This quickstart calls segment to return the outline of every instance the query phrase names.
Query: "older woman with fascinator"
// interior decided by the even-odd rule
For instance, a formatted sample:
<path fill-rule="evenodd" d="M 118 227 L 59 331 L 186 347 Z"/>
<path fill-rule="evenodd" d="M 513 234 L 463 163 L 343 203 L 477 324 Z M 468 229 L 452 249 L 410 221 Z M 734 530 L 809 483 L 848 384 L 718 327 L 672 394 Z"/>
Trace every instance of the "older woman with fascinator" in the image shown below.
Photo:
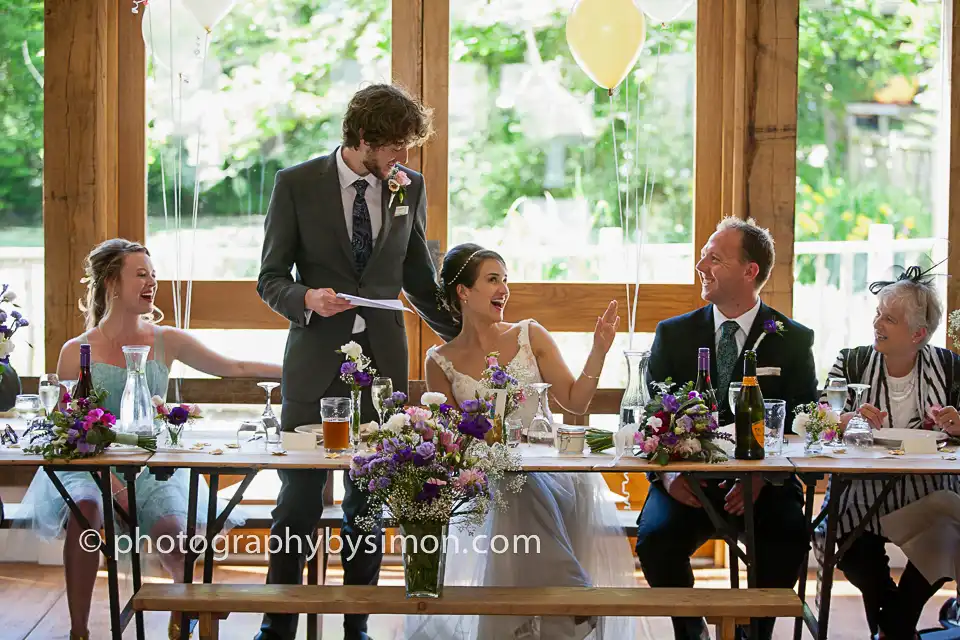
<path fill-rule="evenodd" d="M 859 412 L 876 428 L 937 428 L 960 436 L 960 417 L 956 408 L 960 402 L 960 358 L 948 350 L 928 344 L 943 317 L 943 307 L 930 276 L 918 267 L 910 267 L 895 282 L 874 282 L 869 289 L 879 298 L 874 322 L 874 345 L 843 349 L 828 376 L 870 385 Z M 862 534 L 852 543 L 838 565 L 849 581 L 861 590 L 867 619 L 872 633 L 889 640 L 917 638 L 916 626 L 925 604 L 946 581 L 945 577 L 924 575 L 912 562 L 908 563 L 898 583 L 894 582 L 884 546 L 891 539 L 883 524 L 889 515 L 930 494 L 941 492 L 957 493 L 960 488 L 960 476 L 928 475 L 912 475 L 901 478 L 886 495 L 877 514 L 868 521 Z M 847 492 L 839 497 L 838 537 L 840 546 L 864 518 L 883 490 L 883 483 L 875 481 L 854 481 Z M 853 415 L 852 399 L 848 398 L 842 420 L 845 424 Z"/>

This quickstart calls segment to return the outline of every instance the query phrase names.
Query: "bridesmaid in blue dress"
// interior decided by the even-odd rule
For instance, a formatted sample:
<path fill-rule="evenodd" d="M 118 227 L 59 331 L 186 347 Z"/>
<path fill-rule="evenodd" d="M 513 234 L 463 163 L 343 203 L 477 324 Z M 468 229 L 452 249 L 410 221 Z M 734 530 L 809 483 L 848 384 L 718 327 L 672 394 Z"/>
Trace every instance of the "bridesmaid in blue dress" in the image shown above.
<path fill-rule="evenodd" d="M 252 377 L 280 379 L 281 365 L 230 359 L 214 352 L 183 330 L 156 325 L 154 299 L 158 283 L 148 251 L 142 245 L 121 239 L 110 239 L 94 248 L 85 260 L 86 304 L 82 306 L 89 330 L 62 346 L 56 374 L 62 380 L 78 379 L 80 344 L 91 344 L 91 369 L 94 385 L 107 391 L 106 408 L 118 416 L 126 374 L 123 345 L 146 345 L 151 347 L 146 373 L 151 394 L 165 398 L 171 364 L 177 360 L 195 369 L 219 377 Z M 82 528 L 42 471 L 34 479 L 24 501 L 34 508 L 34 525 L 46 538 L 65 535 L 63 555 L 71 626 L 70 640 L 88 640 L 88 624 L 93 590 L 100 561 L 99 552 L 87 552 L 80 543 Z M 176 538 L 186 530 L 189 473 L 182 468 L 165 482 L 146 471 L 135 482 L 139 531 L 155 540 L 162 535 Z M 101 492 L 89 472 L 57 472 L 60 479 L 92 527 L 98 529 L 102 523 Z M 170 553 L 158 553 L 162 567 L 175 582 L 183 579 L 184 557 L 176 548 Z M 115 499 L 125 508 L 126 485 L 113 476 Z M 179 638 L 179 613 L 170 614 L 169 638 Z M 198 526 L 204 524 L 206 489 L 201 487 Z M 240 523 L 236 518 L 227 527 Z"/>

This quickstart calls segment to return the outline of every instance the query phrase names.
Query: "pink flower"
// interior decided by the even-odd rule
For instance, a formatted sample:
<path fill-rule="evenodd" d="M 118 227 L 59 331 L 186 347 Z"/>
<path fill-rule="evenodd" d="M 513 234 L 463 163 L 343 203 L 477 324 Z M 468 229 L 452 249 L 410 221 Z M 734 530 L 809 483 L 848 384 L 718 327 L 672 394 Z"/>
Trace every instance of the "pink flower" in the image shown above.
<path fill-rule="evenodd" d="M 459 446 L 455 441 L 455 433 L 448 431 L 442 431 L 439 436 L 440 443 L 447 454 L 459 451 Z"/>
<path fill-rule="evenodd" d="M 432 441 L 434 437 L 434 430 L 430 427 L 424 423 L 421 433 L 422 439 L 425 441 Z"/>
<path fill-rule="evenodd" d="M 189 406 L 189 414 L 191 418 L 196 418 L 201 417 L 201 411 L 199 405 L 195 404 Z"/>
<path fill-rule="evenodd" d="M 448 484 L 447 481 L 435 478 L 429 478 L 426 482 L 426 484 L 431 484 L 439 486 L 444 486 Z"/>
<path fill-rule="evenodd" d="M 154 395 L 151 399 L 152 402 L 154 406 L 158 408 L 164 406 L 164 400 L 158 395 Z"/>
<path fill-rule="evenodd" d="M 412 406 L 407 408 L 405 412 L 410 418 L 410 422 L 415 424 L 421 422 L 423 422 L 431 418 L 432 414 L 429 410 L 416 406 Z"/>
<path fill-rule="evenodd" d="M 111 413 L 105 413 L 102 418 L 103 423 L 111 426 L 115 425 L 116 421 L 116 417 Z"/>
<path fill-rule="evenodd" d="M 486 357 L 486 363 L 488 367 L 494 367 L 498 366 L 498 360 L 496 356 L 491 355 Z"/>
<path fill-rule="evenodd" d="M 398 170 L 395 175 L 395 179 L 402 188 L 411 184 L 411 180 L 405 172 Z"/>
<path fill-rule="evenodd" d="M 659 446 L 659 437 L 654 435 L 644 440 L 642 446 L 643 452 L 649 454 L 654 452 Z"/>

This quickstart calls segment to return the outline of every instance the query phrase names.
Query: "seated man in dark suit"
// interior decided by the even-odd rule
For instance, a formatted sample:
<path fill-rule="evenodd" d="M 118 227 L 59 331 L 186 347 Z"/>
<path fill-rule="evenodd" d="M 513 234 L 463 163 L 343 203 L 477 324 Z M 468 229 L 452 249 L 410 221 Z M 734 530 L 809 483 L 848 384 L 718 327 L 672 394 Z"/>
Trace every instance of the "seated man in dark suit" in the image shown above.
<path fill-rule="evenodd" d="M 702 283 L 702 298 L 712 304 L 658 324 L 649 362 L 649 381 L 658 383 L 670 378 L 679 385 L 696 379 L 699 348 L 711 348 L 711 374 L 718 400 L 721 425 L 733 422 L 733 415 L 727 399 L 729 382 L 742 378 L 744 350 L 757 350 L 758 379 L 764 399 L 784 399 L 787 406 L 785 431 L 791 432 L 794 407 L 817 399 L 817 382 L 812 348 L 814 333 L 760 302 L 759 293 L 774 267 L 774 242 L 768 231 L 735 217 L 722 220 L 704 248 L 696 268 Z M 715 534 L 715 528 L 685 479 L 677 473 L 652 474 L 650 490 L 638 522 L 637 553 L 647 580 L 652 587 L 691 587 L 695 584 L 689 557 Z M 753 482 L 758 586 L 792 588 L 798 577 L 808 539 L 803 513 L 803 496 L 796 479 L 778 486 L 762 482 Z M 704 493 L 719 512 L 728 514 L 743 528 L 744 498 L 740 485 L 708 480 L 702 483 Z M 709 637 L 702 618 L 673 618 L 676 639 L 691 640 Z M 770 334 L 754 347 L 763 332 L 764 321 L 771 319 L 783 322 L 783 334 Z M 774 620 L 769 618 L 760 622 L 761 639 L 771 638 Z"/>

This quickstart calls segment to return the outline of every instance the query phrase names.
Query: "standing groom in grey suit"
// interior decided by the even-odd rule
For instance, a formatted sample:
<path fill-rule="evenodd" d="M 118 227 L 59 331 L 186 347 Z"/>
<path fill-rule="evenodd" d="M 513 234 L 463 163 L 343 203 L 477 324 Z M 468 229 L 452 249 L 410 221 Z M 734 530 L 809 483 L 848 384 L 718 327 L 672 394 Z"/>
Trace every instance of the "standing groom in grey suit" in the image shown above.
<path fill-rule="evenodd" d="M 272 309 L 291 321 L 283 364 L 281 425 L 284 431 L 321 422 L 320 399 L 327 396 L 349 397 L 349 388 L 338 376 L 343 356 L 335 351 L 350 339 L 361 345 L 380 375 L 392 378 L 396 389 L 407 389 L 408 358 L 403 314 L 397 311 L 355 307 L 337 297 L 338 292 L 374 299 L 396 299 L 401 291 L 439 336 L 449 341 L 459 330 L 448 313 L 437 308 L 435 269 L 425 239 L 426 200 L 423 176 L 402 166 L 411 147 L 422 145 L 431 133 L 431 111 L 393 85 L 372 85 L 357 92 L 349 102 L 343 123 L 343 145 L 331 153 L 278 172 L 265 223 L 265 237 L 257 293 Z M 270 556 L 267 584 L 301 584 L 307 543 L 321 517 L 323 488 L 328 474 L 322 470 L 279 471 L 282 485 L 273 515 L 271 534 L 283 540 L 299 536 L 301 543 Z M 343 560 L 345 584 L 377 584 L 382 555 L 380 531 L 360 531 L 353 521 L 368 507 L 362 493 L 345 477 Z M 297 615 L 264 615 L 258 640 L 291 640 L 296 636 Z M 345 640 L 366 639 L 367 616 L 347 615 L 344 619 Z M 361 415 L 363 422 L 377 419 L 368 393 L 363 395 Z M 396 171 L 394 182 L 407 185 L 392 193 L 386 180 Z M 364 536 L 373 534 L 376 545 L 368 544 Z"/>

